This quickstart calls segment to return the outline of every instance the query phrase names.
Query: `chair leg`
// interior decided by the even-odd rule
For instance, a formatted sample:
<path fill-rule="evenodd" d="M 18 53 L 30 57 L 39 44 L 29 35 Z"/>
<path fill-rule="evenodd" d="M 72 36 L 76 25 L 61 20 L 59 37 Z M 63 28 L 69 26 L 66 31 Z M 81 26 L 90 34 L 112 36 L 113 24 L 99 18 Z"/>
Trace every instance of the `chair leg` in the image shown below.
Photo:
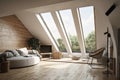
<path fill-rule="evenodd" d="M 106 67 L 98 68 L 93 67 L 93 57 L 91 60 L 90 67 L 93 69 L 102 69 Z"/>
<path fill-rule="evenodd" d="M 93 61 L 93 57 L 90 64 L 91 68 L 92 68 Z"/>

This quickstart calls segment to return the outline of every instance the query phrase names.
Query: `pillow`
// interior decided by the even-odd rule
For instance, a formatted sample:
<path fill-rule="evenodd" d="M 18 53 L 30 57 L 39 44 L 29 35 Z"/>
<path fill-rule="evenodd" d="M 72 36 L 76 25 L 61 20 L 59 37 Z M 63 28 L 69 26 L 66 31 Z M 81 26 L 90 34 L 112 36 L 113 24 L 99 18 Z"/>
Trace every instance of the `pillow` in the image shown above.
<path fill-rule="evenodd" d="M 20 56 L 20 54 L 15 50 L 7 50 L 4 52 L 10 52 L 15 56 Z"/>
<path fill-rule="evenodd" d="M 37 50 L 33 50 L 32 49 L 33 53 L 37 53 Z"/>
<path fill-rule="evenodd" d="M 26 54 L 24 54 L 24 52 L 20 50 L 17 50 L 20 55 L 22 56 L 26 56 Z"/>
<path fill-rule="evenodd" d="M 42 57 L 37 50 L 33 50 L 33 53 L 39 57 L 42 58 Z"/>
<path fill-rule="evenodd" d="M 11 50 L 7 50 L 3 53 L 9 52 L 12 53 L 13 57 L 14 56 L 14 52 Z"/>
<path fill-rule="evenodd" d="M 33 50 L 28 50 L 28 54 L 33 54 Z"/>
<path fill-rule="evenodd" d="M 36 52 L 38 51 L 34 50 L 28 50 L 29 55 L 30 54 L 32 54 L 36 55 Z"/>
<path fill-rule="evenodd" d="M 28 55 L 28 51 L 27 48 L 21 48 L 17 50 L 20 54 L 21 55 L 23 56 Z"/>
<path fill-rule="evenodd" d="M 27 56 L 20 50 L 15 50 L 22 56 Z"/>
<path fill-rule="evenodd" d="M 11 52 L 5 52 L 7 58 L 14 57 L 13 53 Z"/>
<path fill-rule="evenodd" d="M 16 50 L 12 50 L 14 56 L 20 56 L 20 55 Z"/>

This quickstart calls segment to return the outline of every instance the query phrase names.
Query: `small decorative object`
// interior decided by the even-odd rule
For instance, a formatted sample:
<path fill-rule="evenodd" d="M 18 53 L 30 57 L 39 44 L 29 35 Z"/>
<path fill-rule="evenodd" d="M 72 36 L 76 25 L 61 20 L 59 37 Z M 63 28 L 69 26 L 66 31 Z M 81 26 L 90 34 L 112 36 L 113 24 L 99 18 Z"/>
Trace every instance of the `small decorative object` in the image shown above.
<path fill-rule="evenodd" d="M 53 52 L 52 54 L 52 58 L 55 59 L 61 59 L 62 57 L 62 53 L 60 52 Z"/>
<path fill-rule="evenodd" d="M 27 42 L 29 47 L 31 47 L 33 49 L 37 50 L 39 47 L 40 46 L 39 39 L 32 37 L 34 38 L 30 38 Z"/>
<path fill-rule="evenodd" d="M 79 60 L 81 58 L 77 56 L 72 56 L 72 60 Z"/>

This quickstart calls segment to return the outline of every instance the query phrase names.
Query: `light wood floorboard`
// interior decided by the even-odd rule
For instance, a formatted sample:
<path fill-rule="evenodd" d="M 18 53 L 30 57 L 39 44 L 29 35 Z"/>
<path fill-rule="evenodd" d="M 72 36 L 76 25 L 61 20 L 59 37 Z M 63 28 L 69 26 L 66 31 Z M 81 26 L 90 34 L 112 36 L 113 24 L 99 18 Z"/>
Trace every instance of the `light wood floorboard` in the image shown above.
<path fill-rule="evenodd" d="M 69 63 L 57 62 L 53 62 L 41 61 L 40 63 L 34 66 L 23 68 L 16 69 L 12 69 L 7 73 L 0 73 L 0 80 L 114 80 L 113 77 L 111 76 L 113 78 L 108 79 L 107 79 L 106 75 L 103 75 L 102 71 L 104 70 L 102 69 L 91 69 L 91 67 L 87 64 L 83 64 Z"/>

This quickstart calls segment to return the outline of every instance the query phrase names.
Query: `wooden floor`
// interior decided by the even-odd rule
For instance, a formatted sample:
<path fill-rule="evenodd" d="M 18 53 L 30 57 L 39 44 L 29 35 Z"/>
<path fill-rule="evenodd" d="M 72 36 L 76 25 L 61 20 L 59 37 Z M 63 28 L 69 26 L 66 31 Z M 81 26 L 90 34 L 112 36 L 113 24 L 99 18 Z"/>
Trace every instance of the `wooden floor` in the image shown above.
<path fill-rule="evenodd" d="M 40 64 L 38 64 L 34 66 L 23 68 L 16 69 L 12 69 L 7 73 L 0 73 L 0 80 L 115 80 L 111 78 L 109 79 L 107 79 L 107 76 L 102 73 L 103 69 L 91 69 L 91 67 L 87 64 L 70 63 L 58 62 L 53 62 L 41 61 Z"/>

